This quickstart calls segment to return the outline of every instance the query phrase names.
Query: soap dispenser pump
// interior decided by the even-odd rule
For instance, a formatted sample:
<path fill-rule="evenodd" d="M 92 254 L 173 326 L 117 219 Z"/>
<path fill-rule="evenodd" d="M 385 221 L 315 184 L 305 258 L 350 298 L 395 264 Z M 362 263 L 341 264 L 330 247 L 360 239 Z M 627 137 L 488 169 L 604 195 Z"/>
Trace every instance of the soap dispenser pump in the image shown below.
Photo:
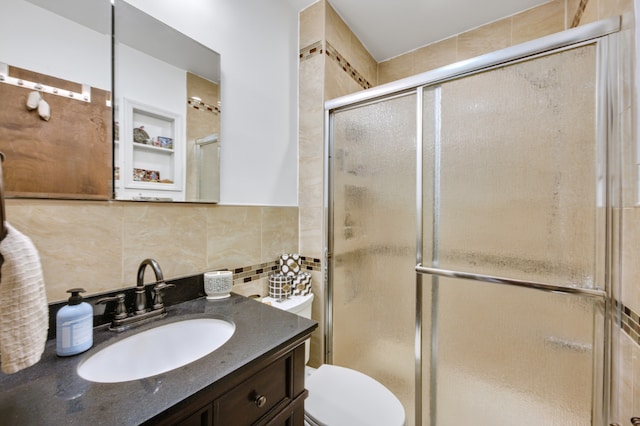
<path fill-rule="evenodd" d="M 82 301 L 83 297 L 79 294 L 86 291 L 81 288 L 74 288 L 66 291 L 72 295 L 68 300 L 68 305 L 60 309 L 56 316 L 56 351 L 59 356 L 71 356 L 88 350 L 93 344 L 93 309 L 91 305 Z"/>

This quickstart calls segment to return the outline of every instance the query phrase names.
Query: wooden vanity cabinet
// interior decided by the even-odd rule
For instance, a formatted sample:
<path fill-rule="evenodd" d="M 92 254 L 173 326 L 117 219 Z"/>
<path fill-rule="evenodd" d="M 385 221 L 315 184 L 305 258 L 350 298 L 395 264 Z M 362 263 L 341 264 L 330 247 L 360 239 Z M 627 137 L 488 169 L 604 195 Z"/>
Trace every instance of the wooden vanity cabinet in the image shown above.
<path fill-rule="evenodd" d="M 288 346 L 256 361 L 192 396 L 153 419 L 146 424 L 161 425 L 200 426 L 240 426 L 257 425 L 274 426 L 304 426 L 304 400 L 308 395 L 304 387 L 305 367 L 305 349 L 303 341 Z"/>

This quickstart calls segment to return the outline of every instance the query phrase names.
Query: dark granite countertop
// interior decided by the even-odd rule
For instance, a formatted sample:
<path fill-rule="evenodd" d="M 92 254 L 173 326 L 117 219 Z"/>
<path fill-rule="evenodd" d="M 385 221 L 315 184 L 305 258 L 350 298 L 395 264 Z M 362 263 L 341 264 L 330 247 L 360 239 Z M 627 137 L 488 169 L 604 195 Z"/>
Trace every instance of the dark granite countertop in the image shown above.
<path fill-rule="evenodd" d="M 317 326 L 315 322 L 232 293 L 230 298 L 212 301 L 200 298 L 169 307 L 166 317 L 121 333 L 113 333 L 102 326 L 94 329 L 94 347 L 85 353 L 70 357 L 58 357 L 55 352 L 55 340 L 49 340 L 40 363 L 12 375 L 0 374 L 0 425 L 137 425 L 150 419 L 199 391 L 233 373 L 242 367 L 273 351 L 310 333 Z M 93 383 L 80 378 L 76 372 L 77 365 L 87 356 L 116 340 L 168 322 L 198 317 L 221 318 L 233 322 L 236 327 L 235 333 L 225 345 L 208 355 L 183 367 L 150 378 L 114 384 Z"/>

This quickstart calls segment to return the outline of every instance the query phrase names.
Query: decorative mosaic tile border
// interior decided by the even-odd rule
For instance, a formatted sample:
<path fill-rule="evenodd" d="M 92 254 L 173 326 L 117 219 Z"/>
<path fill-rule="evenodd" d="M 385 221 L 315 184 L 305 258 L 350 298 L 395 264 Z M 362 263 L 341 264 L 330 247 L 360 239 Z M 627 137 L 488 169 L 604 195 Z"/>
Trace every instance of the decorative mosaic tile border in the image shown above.
<path fill-rule="evenodd" d="M 267 278 L 270 274 L 279 269 L 279 260 L 273 260 L 275 261 L 237 268 L 233 269 L 233 285 L 255 281 L 262 278 Z M 309 271 L 321 271 L 321 263 L 320 259 L 303 256 L 300 256 L 302 269 Z"/>
<path fill-rule="evenodd" d="M 373 87 L 338 51 L 332 46 L 327 42 L 326 51 L 326 55 L 338 63 L 346 73 L 364 89 L 368 89 Z"/>
<path fill-rule="evenodd" d="M 620 326 L 625 333 L 636 343 L 640 346 L 640 315 L 628 307 L 616 300 L 616 307 L 619 311 L 621 313 Z"/>
<path fill-rule="evenodd" d="M 219 107 L 205 103 L 200 100 L 192 98 L 188 98 L 187 103 L 189 106 L 195 109 L 213 113 L 214 114 L 219 115 L 221 111 Z"/>
<path fill-rule="evenodd" d="M 371 83 L 367 81 L 365 77 L 361 74 L 347 61 L 345 57 L 338 52 L 330 43 L 326 42 L 326 49 L 323 49 L 322 41 L 318 41 L 300 50 L 299 59 L 302 61 L 323 53 L 323 50 L 328 57 L 335 61 L 343 70 L 346 73 L 357 83 L 364 89 L 368 89 L 372 87 Z"/>
<path fill-rule="evenodd" d="M 321 41 L 318 41 L 300 50 L 299 56 L 300 62 L 323 53 L 324 51 L 323 46 Z"/>
<path fill-rule="evenodd" d="M 574 28 L 580 25 L 580 22 L 583 14 L 587 6 L 589 0 L 581 0 L 578 6 L 577 10 L 575 14 L 570 28 Z"/>

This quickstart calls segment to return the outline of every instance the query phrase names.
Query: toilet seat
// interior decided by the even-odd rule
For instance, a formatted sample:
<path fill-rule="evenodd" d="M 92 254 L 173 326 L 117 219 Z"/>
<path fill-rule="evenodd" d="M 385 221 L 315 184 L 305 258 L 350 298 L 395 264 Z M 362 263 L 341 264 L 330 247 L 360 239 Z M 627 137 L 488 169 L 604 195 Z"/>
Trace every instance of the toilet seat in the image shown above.
<path fill-rule="evenodd" d="M 309 395 L 305 402 L 305 418 L 310 425 L 319 426 L 405 426 L 405 415 L 403 406 L 393 393 L 383 385 L 372 378 L 360 372 L 346 368 L 333 365 L 322 365 L 311 375 L 306 380 L 306 385 Z"/>

